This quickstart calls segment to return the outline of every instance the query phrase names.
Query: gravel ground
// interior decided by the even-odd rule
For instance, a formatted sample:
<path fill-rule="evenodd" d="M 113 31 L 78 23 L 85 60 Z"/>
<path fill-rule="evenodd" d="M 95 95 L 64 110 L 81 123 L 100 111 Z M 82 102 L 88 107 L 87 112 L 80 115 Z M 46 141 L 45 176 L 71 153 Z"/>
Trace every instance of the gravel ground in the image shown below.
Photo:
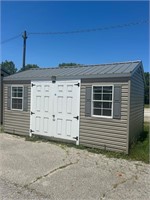
<path fill-rule="evenodd" d="M 18 199 L 22 200 L 41 199 L 80 200 L 92 200 L 99 199 L 118 200 L 122 199 L 127 200 L 148 200 L 150 195 L 150 169 L 148 164 L 145 164 L 139 161 L 128 161 L 123 159 L 109 158 L 105 157 L 104 155 L 91 153 L 86 151 L 67 147 L 64 145 L 51 143 L 26 141 L 22 137 L 5 134 L 0 134 L 0 173 L 0 197 L 5 200 Z"/>
<path fill-rule="evenodd" d="M 144 108 L 144 121 L 146 122 L 150 122 L 150 108 Z"/>

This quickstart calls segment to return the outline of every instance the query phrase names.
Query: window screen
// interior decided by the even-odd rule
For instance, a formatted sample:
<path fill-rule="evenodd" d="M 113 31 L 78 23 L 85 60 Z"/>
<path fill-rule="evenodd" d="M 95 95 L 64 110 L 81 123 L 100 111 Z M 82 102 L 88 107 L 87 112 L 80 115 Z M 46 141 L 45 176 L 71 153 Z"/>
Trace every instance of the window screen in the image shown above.
<path fill-rule="evenodd" d="M 93 107 L 93 115 L 102 116 L 110 116 L 108 117 L 112 116 L 112 86 L 93 86 L 93 101 L 92 99 Z"/>
<path fill-rule="evenodd" d="M 12 109 L 16 109 L 21 110 L 23 109 L 23 87 L 14 87 L 13 85 L 12 90 L 12 94 L 11 92 L 12 96 L 11 94 L 12 105 Z"/>

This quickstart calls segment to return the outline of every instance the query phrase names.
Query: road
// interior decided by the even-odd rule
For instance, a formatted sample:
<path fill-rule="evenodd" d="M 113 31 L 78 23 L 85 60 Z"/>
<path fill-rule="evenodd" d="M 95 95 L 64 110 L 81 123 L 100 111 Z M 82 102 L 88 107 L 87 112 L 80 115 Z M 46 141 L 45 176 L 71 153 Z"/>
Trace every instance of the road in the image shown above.
<path fill-rule="evenodd" d="M 149 165 L 138 161 L 128 161 L 123 159 L 109 158 L 103 155 L 91 153 L 85 150 L 82 150 L 71 147 L 65 145 L 47 142 L 35 142 L 27 141 L 22 137 L 5 134 L 0 134 L 0 168 L 1 173 L 0 178 L 0 188 L 1 199 L 6 200 L 18 199 L 23 200 L 39 199 L 40 200 L 45 199 L 56 200 L 54 199 L 65 200 L 99 200 L 105 199 L 108 200 L 142 200 L 149 200 L 150 188 L 149 182 L 150 172 Z"/>

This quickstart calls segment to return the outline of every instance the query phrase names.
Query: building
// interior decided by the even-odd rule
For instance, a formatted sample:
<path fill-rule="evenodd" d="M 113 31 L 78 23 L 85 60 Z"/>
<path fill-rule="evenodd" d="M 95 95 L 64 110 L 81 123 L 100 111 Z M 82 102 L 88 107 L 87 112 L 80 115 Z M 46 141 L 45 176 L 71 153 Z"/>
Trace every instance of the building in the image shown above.
<path fill-rule="evenodd" d="M 15 74 L 8 77 L 4 78 L 4 131 L 9 133 L 23 135 L 38 135 L 47 136 L 53 139 L 57 139 L 75 143 L 90 147 L 106 149 L 106 150 L 117 151 L 128 153 L 131 144 L 136 141 L 143 129 L 144 113 L 144 79 L 142 61 L 133 61 L 131 62 L 127 62 L 107 64 L 82 66 L 66 68 L 51 68 L 33 69 Z"/>
<path fill-rule="evenodd" d="M 3 79 L 6 75 L 7 76 L 11 74 L 4 69 L 0 67 L 1 74 L 0 87 L 0 122 L 2 125 L 3 121 Z"/>

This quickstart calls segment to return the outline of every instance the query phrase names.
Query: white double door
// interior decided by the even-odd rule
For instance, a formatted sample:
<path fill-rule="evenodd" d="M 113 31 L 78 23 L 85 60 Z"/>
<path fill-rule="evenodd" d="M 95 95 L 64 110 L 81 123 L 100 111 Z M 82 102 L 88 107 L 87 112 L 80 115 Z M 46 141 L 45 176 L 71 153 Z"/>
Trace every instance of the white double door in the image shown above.
<path fill-rule="evenodd" d="M 57 81 L 53 83 L 49 81 L 35 81 L 31 83 L 31 106 L 30 127 L 30 131 L 34 134 L 47 136 L 70 140 L 75 141 L 79 144 L 79 124 L 80 102 L 80 80 L 74 80 L 72 81 Z"/>

